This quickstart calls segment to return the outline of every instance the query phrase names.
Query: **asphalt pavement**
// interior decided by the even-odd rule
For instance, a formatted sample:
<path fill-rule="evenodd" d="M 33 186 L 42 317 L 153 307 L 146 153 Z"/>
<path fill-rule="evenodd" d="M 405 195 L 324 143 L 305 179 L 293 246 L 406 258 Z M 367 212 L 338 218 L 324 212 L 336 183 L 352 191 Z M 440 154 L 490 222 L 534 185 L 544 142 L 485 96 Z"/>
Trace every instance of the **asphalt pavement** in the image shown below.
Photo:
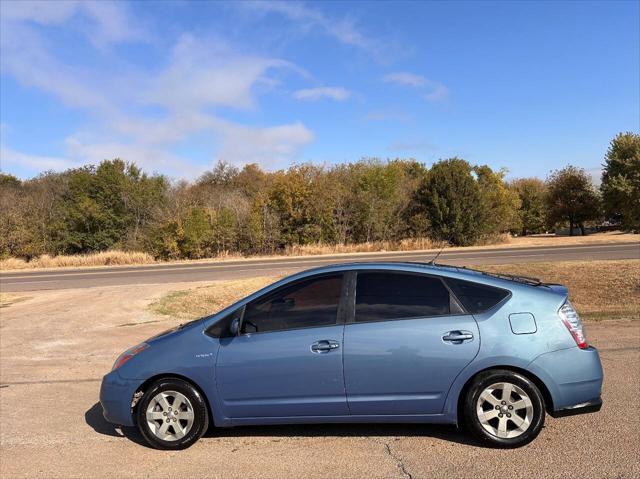
<path fill-rule="evenodd" d="M 544 429 L 534 442 L 515 450 L 494 450 L 474 441 L 467 433 L 450 426 L 411 424 L 350 424 L 246 427 L 212 429 L 189 450 L 173 452 L 149 449 L 134 428 L 117 428 L 105 421 L 98 400 L 100 380 L 122 350 L 175 324 L 180 320 L 155 314 L 148 309 L 149 303 L 172 291 L 184 289 L 184 283 L 133 285 L 31 292 L 25 300 L 0 309 L 0 478 L 232 478 L 253 479 L 292 478 L 398 479 L 593 478 L 630 479 L 640 477 L 640 322 L 606 320 L 587 323 L 588 341 L 599 349 L 605 373 L 602 410 L 597 413 L 557 419 L 547 417 Z"/>

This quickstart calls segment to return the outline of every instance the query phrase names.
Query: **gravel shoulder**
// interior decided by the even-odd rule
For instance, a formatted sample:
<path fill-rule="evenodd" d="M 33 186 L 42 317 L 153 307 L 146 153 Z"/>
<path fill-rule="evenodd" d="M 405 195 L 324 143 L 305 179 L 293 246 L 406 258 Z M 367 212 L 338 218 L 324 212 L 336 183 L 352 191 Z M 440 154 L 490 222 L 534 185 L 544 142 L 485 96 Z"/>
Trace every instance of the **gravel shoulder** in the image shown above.
<path fill-rule="evenodd" d="M 437 478 L 442 477 L 592 477 L 631 478 L 640 476 L 640 321 L 589 322 L 588 331 L 591 342 L 600 349 L 605 370 L 604 407 L 600 413 L 554 420 L 548 416 L 545 428 L 537 440 L 520 450 L 500 451 L 480 447 L 453 427 L 414 425 L 332 425 L 257 427 L 213 431 L 191 448 L 181 452 L 159 452 L 143 446 L 134 430 L 120 431 L 104 421 L 97 401 L 101 376 L 109 370 L 116 356 L 127 347 L 182 320 L 150 311 L 149 305 L 169 292 L 185 289 L 185 284 L 174 284 L 104 287 L 29 293 L 28 299 L 0 308 L 0 477 L 240 477 L 244 478 L 309 477 Z"/>

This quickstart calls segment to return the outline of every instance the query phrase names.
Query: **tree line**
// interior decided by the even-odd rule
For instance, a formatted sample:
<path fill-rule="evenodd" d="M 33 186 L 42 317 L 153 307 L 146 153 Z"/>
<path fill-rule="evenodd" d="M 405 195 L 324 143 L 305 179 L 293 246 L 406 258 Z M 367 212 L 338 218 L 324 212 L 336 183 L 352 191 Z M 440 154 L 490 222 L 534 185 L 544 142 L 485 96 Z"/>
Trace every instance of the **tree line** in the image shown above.
<path fill-rule="evenodd" d="M 552 172 L 545 181 L 533 177 L 506 181 L 505 170 L 493 171 L 489 166 L 477 166 L 459 158 L 444 159 L 429 167 L 414 160 L 389 160 L 367 159 L 333 166 L 299 165 L 269 173 L 253 163 L 240 168 L 221 162 L 193 182 L 173 181 L 162 175 L 145 173 L 134 164 L 117 159 L 62 172 L 46 172 L 26 181 L 0 172 L 0 257 L 32 258 L 40 255 L 77 254 L 115 249 L 149 252 L 157 258 L 167 259 L 212 257 L 223 253 L 272 254 L 294 245 L 323 244 L 328 245 L 427 238 L 455 245 L 474 245 L 504 233 L 530 234 L 567 226 L 573 234 L 591 223 L 607 219 L 632 232 L 640 230 L 640 134 L 622 132 L 613 139 L 604 159 L 602 185 L 598 191 L 584 170 L 571 166 Z"/>

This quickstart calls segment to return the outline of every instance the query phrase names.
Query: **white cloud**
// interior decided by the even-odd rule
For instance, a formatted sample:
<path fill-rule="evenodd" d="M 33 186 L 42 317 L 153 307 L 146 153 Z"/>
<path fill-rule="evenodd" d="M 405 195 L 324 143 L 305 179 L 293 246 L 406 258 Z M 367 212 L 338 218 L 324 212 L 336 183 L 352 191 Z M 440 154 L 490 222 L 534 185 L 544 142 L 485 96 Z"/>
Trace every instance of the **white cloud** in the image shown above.
<path fill-rule="evenodd" d="M 25 154 L 4 146 L 0 144 L 0 169 L 6 169 L 7 165 L 17 166 L 22 168 L 31 169 L 40 172 L 50 170 L 62 170 L 79 166 L 80 164 L 68 158 Z"/>
<path fill-rule="evenodd" d="M 86 111 L 89 115 L 82 131 L 73 133 L 65 140 L 64 156 L 33 156 L 10 149 L 3 137 L 3 163 L 18 164 L 37 172 L 46 169 L 58 170 L 117 157 L 132 161 L 151 171 L 159 171 L 183 177 L 196 177 L 207 165 L 197 164 L 190 159 L 170 153 L 178 146 L 188 148 L 194 135 L 198 135 L 199 149 L 211 157 L 211 164 L 220 157 L 237 164 L 250 161 L 268 165 L 279 165 L 292 159 L 302 147 L 313 139 L 313 134 L 301 122 L 259 127 L 250 127 L 224 120 L 222 108 L 248 109 L 253 107 L 259 94 L 278 85 L 279 80 L 275 75 L 292 72 L 306 77 L 306 72 L 281 59 L 239 54 L 223 42 L 199 38 L 186 34 L 180 37 L 168 56 L 166 65 L 158 71 L 144 71 L 137 65 L 119 63 L 117 68 L 82 68 L 61 59 L 36 24 L 66 24 L 82 7 L 84 14 L 86 7 L 69 2 L 61 4 L 61 13 L 46 8 L 41 12 L 26 3 L 27 8 L 11 10 L 7 19 L 3 18 L 0 63 L 2 74 L 11 75 L 21 83 L 47 92 L 68 106 Z M 105 18 L 116 19 L 126 11 L 115 12 L 120 4 L 110 4 L 106 7 L 95 7 L 94 15 L 104 19 L 103 42 L 120 41 L 128 36 Z M 103 45 L 96 45 L 101 53 Z"/>
<path fill-rule="evenodd" d="M 100 88 L 100 82 L 97 78 L 91 79 L 89 74 L 81 69 L 60 63 L 49 51 L 44 40 L 32 29 L 20 24 L 8 24 L 3 26 L 0 33 L 0 64 L 2 73 L 11 75 L 23 84 L 41 89 L 57 97 L 67 105 L 77 107 L 93 109 L 107 110 L 111 108 Z M 86 85 L 93 82 L 92 88 Z"/>
<path fill-rule="evenodd" d="M 423 76 L 407 72 L 395 72 L 385 75 L 382 79 L 383 82 L 388 83 L 392 83 L 397 85 L 404 86 L 426 91 L 423 98 L 431 102 L 442 102 L 447 100 L 449 95 L 449 91 L 447 87 L 440 83 L 429 79 Z"/>
<path fill-rule="evenodd" d="M 260 128 L 246 127 L 230 123 L 221 124 L 218 130 L 222 135 L 222 147 L 216 158 L 233 164 L 258 163 L 268 168 L 281 167 L 303 146 L 313 140 L 313 133 L 300 122 L 290 124 Z"/>
<path fill-rule="evenodd" d="M 397 72 L 388 74 L 383 77 L 383 81 L 389 83 L 394 83 L 400 85 L 414 87 L 418 88 L 426 86 L 429 84 L 429 80 L 422 76 L 406 72 Z"/>
<path fill-rule="evenodd" d="M 95 45 L 101 46 L 106 44 L 147 39 L 146 35 L 141 28 L 132 21 L 126 5 L 121 2 L 68 0 L 49 1 L 45 0 L 34 1 L 30 0 L 21 0 L 23 1 L 0 2 L 0 10 L 2 18 L 3 28 L 10 23 L 34 23 L 44 25 L 63 25 L 78 16 L 82 21 L 78 22 L 79 27 Z"/>
<path fill-rule="evenodd" d="M 435 84 L 432 91 L 425 95 L 425 99 L 431 102 L 442 102 L 447 100 L 449 96 L 449 92 L 448 88 L 441 84 Z"/>
<path fill-rule="evenodd" d="M 91 141 L 75 136 L 70 136 L 65 141 L 68 155 L 78 164 L 96 164 L 106 159 L 120 158 L 126 161 L 131 161 L 148 171 L 166 173 L 179 178 L 193 178 L 198 176 L 207 168 L 203 165 L 196 165 L 184 158 L 179 157 L 170 153 L 163 148 L 141 143 L 101 142 Z"/>
<path fill-rule="evenodd" d="M 317 87 L 319 88 L 302 89 L 294 92 L 293 97 L 299 100 L 315 101 L 326 98 L 338 101 L 344 101 L 350 97 L 350 92 L 344 88 L 340 87 Z"/>
<path fill-rule="evenodd" d="M 59 24 L 69 19 L 74 13 L 79 5 L 78 1 L 60 1 L 56 2 L 44 1 L 8 1 L 0 3 L 0 12 L 4 20 L 9 21 L 30 21 L 46 25 Z"/>
<path fill-rule="evenodd" d="M 204 41 L 187 34 L 180 38 L 173 50 L 170 65 L 151 82 L 151 92 L 145 97 L 150 101 L 177 110 L 201 109 L 210 106 L 224 106 L 236 108 L 249 108 L 254 105 L 253 90 L 258 84 L 269 85 L 274 83 L 267 75 L 267 71 L 278 68 L 289 68 L 289 63 L 278 59 L 235 55 L 225 45 L 211 41 Z"/>
<path fill-rule="evenodd" d="M 320 10 L 312 8 L 300 2 L 286 1 L 254 1 L 252 2 L 238 2 L 236 5 L 242 8 L 264 13 L 275 13 L 285 16 L 299 28 L 306 31 L 313 30 L 318 30 L 344 44 L 363 50 L 379 59 L 384 58 L 392 47 L 388 42 L 382 42 L 365 34 L 351 18 L 333 18 L 326 15 Z"/>

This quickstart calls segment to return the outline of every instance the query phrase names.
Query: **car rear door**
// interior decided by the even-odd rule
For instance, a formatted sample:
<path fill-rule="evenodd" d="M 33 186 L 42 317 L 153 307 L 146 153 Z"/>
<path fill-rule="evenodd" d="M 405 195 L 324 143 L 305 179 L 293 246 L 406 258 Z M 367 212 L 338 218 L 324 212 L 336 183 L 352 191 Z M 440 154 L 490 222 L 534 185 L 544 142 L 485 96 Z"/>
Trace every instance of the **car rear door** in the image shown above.
<path fill-rule="evenodd" d="M 357 275 L 353 313 L 345 326 L 344 347 L 344 369 L 347 397 L 350 413 L 354 415 L 413 415 L 442 413 L 447 393 L 456 376 L 473 360 L 479 349 L 478 327 L 472 315 L 465 313 L 442 280 L 436 276 L 394 271 L 360 271 Z"/>
<path fill-rule="evenodd" d="M 342 352 L 344 325 L 338 310 L 343 293 L 343 274 L 339 273 L 311 277 L 290 283 L 247 304 L 242 316 L 240 335 L 222 341 L 216 364 L 216 380 L 224 416 L 231 418 L 287 417 L 292 416 L 331 416 L 348 414 L 342 363 Z"/>

